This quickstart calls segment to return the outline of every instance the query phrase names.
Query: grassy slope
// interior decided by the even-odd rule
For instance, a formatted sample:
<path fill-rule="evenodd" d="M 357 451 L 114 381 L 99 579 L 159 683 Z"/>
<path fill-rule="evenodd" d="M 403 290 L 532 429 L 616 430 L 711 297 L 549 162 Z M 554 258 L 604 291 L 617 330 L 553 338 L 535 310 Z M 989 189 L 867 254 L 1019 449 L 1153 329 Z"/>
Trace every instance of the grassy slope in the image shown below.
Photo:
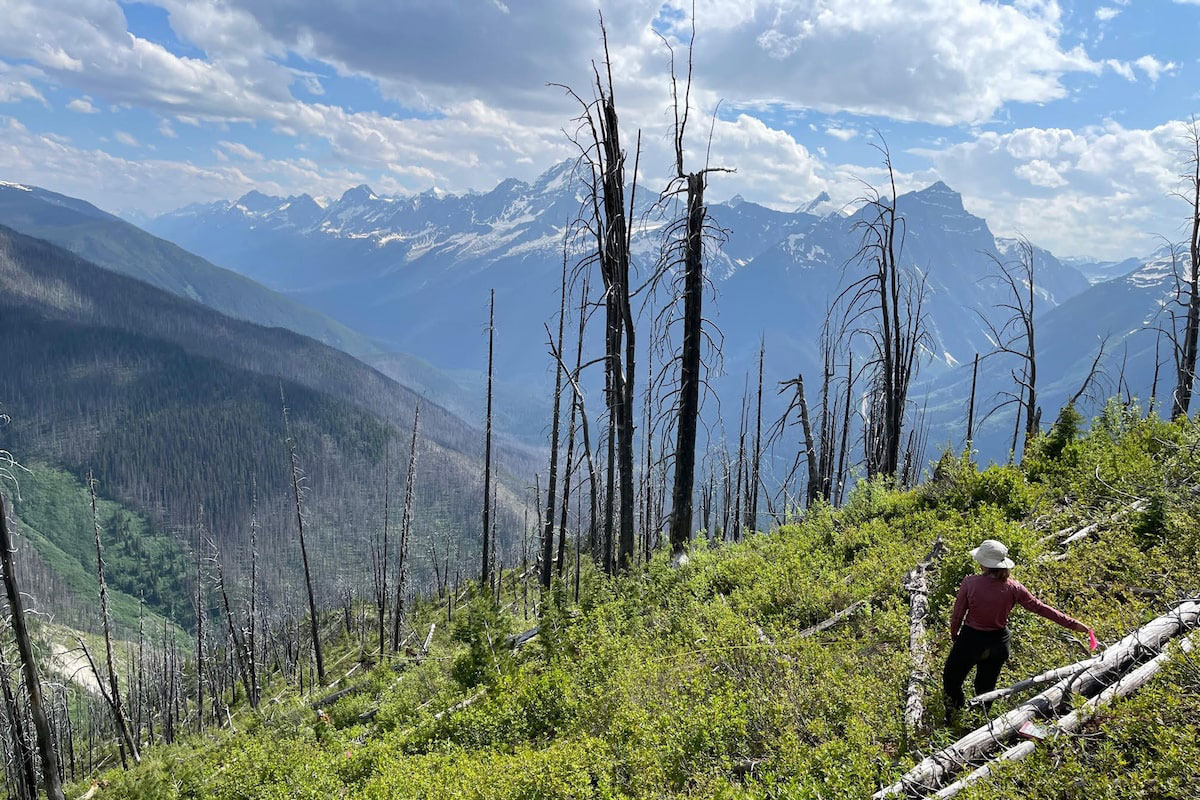
<path fill-rule="evenodd" d="M 733 546 L 699 551 L 684 569 L 671 569 L 660 555 L 639 579 L 608 582 L 585 571 L 582 603 L 554 602 L 544 619 L 542 635 L 516 655 L 490 645 L 526 623 L 481 601 L 457 612 L 452 636 L 440 627 L 431 660 L 396 676 L 388 666 L 372 672 L 370 687 L 331 706 L 327 725 L 294 698 L 268 708 L 262 718 L 241 714 L 237 736 L 226 732 L 150 751 L 143 767 L 128 774 L 110 773 L 110 796 L 137 798 L 348 798 L 865 797 L 922 755 L 960 735 L 939 724 L 907 736 L 901 726 L 902 691 L 907 677 L 907 609 L 899 578 L 942 535 L 951 552 L 938 569 L 932 606 L 934 654 L 939 666 L 949 646 L 944 624 L 954 590 L 971 565 L 966 549 L 987 536 L 1007 541 L 1020 565 L 1017 576 L 1044 599 L 1091 623 L 1108 642 L 1155 615 L 1171 600 L 1197 588 L 1200 502 L 1186 487 L 1195 471 L 1200 428 L 1139 421 L 1113 408 L 1082 441 L 1046 437 L 1022 470 L 944 462 L 933 482 L 907 494 L 864 483 L 843 511 L 816 510 L 805 519 Z M 1081 736 L 1060 739 L 963 797 L 1189 797 L 1200 780 L 1200 677 L 1195 666 L 1181 661 L 1134 699 L 1115 705 Z M 1013 615 L 1014 655 L 1001 680 L 1015 680 L 1083 655 L 1080 641 L 1041 619 L 1019 611 Z M 1101 519 L 1132 497 L 1149 498 L 1150 507 L 1075 547 L 1066 561 L 1038 561 L 1040 536 L 1074 522 Z M 796 632 L 864 596 L 872 598 L 868 611 L 815 638 L 800 639 Z M 1127 584 L 1159 590 L 1164 597 L 1152 602 L 1111 588 Z M 482 688 L 488 692 L 469 707 L 434 717 Z M 930 720 L 941 720 L 936 679 L 929 688 Z M 358 713 L 379 705 L 378 717 L 363 725 Z M 776 642 L 772 648 L 758 641 L 757 624 Z M 426 609 L 420 627 L 441 612 Z"/>

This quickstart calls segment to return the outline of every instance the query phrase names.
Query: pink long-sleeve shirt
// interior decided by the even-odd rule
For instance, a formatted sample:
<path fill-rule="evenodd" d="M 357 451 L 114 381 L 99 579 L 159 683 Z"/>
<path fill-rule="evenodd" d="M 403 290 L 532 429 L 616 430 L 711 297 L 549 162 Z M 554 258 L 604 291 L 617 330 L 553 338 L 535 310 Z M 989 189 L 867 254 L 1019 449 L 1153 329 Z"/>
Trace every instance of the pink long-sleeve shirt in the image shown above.
<path fill-rule="evenodd" d="M 1077 630 L 1087 629 L 1080 622 L 1037 599 L 1030 591 L 1019 582 L 1013 579 L 1001 581 L 986 575 L 979 574 L 966 577 L 961 584 L 951 615 L 951 636 L 956 638 L 965 620 L 970 627 L 982 631 L 995 631 L 1006 627 L 1011 609 L 1017 604 L 1064 627 Z"/>

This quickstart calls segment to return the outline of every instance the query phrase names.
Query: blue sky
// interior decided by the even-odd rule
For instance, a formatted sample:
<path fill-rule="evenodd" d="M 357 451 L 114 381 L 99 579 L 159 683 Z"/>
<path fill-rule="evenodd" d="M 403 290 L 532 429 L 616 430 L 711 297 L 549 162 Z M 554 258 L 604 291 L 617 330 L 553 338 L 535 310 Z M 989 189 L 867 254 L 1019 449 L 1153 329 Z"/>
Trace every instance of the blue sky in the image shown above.
<path fill-rule="evenodd" d="M 0 0 L 0 179 L 46 186 L 119 212 L 160 213 L 191 202 L 234 198 L 253 188 L 275 194 L 335 195 L 364 181 L 382 193 L 486 190 L 508 176 L 530 179 L 571 152 L 565 133 L 576 109 L 553 81 L 586 89 L 590 59 L 599 57 L 596 10 L 605 12 L 623 122 L 644 131 L 644 180 L 651 185 L 670 167 L 666 36 L 680 46 L 690 32 L 691 0 L 455 0 L 339 0 Z M 887 137 L 904 190 L 943 179 L 1000 233 L 1022 232 L 1059 253 L 1116 258 L 1151 250 L 1156 234 L 1178 237 L 1186 209 L 1172 197 L 1182 165 L 1182 122 L 1198 109 L 1200 0 L 1108 3 L 951 0 L 696 0 L 693 152 L 700 158 L 714 109 L 721 103 L 712 132 L 712 159 L 738 171 L 715 180 L 710 197 L 735 195 L 781 208 L 799 206 L 823 190 L 846 202 L 879 175 L 872 130 Z"/>

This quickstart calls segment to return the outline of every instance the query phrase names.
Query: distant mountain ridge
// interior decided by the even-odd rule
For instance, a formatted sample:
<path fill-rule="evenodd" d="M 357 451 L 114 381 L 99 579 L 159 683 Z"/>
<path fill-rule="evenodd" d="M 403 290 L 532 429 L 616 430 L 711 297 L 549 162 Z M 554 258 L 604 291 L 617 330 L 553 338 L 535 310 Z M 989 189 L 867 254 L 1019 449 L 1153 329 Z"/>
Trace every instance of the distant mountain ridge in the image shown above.
<path fill-rule="evenodd" d="M 361 185 L 324 204 L 306 195 L 274 199 L 254 192 L 234 202 L 193 205 L 155 219 L 150 229 L 346 322 L 394 348 L 414 353 L 445 369 L 479 367 L 470 344 L 477 333 L 463 319 L 481 319 L 490 288 L 497 292 L 498 374 L 545 388 L 548 361 L 542 324 L 557 312 L 564 229 L 579 216 L 583 197 L 570 162 L 562 162 L 531 183 L 508 179 L 486 193 L 459 195 L 429 192 L 411 197 L 383 197 Z M 705 311 L 723 333 L 725 378 L 717 387 L 727 396 L 737 393 L 757 356 L 759 339 L 766 337 L 768 382 L 817 371 L 817 340 L 828 306 L 862 271 L 855 258 L 861 243 L 861 209 L 834 209 L 826 195 L 793 212 L 777 211 L 738 197 L 708 206 L 713 240 L 706 263 L 718 292 Z M 999 323 L 999 305 L 1008 299 L 995 279 L 996 262 L 1011 258 L 1011 241 L 997 237 L 982 218 L 968 212 L 959 193 L 940 181 L 898 199 L 899 214 L 905 219 L 902 263 L 927 277 L 927 308 L 933 342 L 922 377 L 931 380 L 993 349 L 983 317 Z M 1039 314 L 1044 314 L 1088 289 L 1088 278 L 1044 249 L 1035 248 Z M 661 235 L 674 210 L 651 209 L 654 191 L 641 186 L 633 253 L 641 275 L 650 273 L 661 251 Z"/>

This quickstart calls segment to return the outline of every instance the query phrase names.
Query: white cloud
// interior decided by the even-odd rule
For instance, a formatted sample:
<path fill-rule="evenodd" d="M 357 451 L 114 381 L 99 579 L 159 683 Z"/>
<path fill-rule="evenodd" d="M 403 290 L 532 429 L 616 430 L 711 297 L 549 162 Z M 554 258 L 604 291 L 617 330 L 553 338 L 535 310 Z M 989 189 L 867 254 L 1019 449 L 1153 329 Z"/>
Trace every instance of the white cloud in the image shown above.
<path fill-rule="evenodd" d="M 0 103 L 14 103 L 29 99 L 36 100 L 46 106 L 46 101 L 43 95 L 30 81 L 30 71 L 22 68 L 8 65 L 0 60 Z"/>
<path fill-rule="evenodd" d="M 256 161 L 260 161 L 264 159 L 263 155 L 241 143 L 226 141 L 219 141 L 219 151 L 243 160 Z"/>
<path fill-rule="evenodd" d="M 139 147 L 141 146 L 137 139 L 127 132 L 118 129 L 114 134 L 114 138 L 120 143 L 130 147 Z"/>
<path fill-rule="evenodd" d="M 156 129 L 159 134 L 165 138 L 171 139 L 175 139 L 179 136 L 171 124 L 170 120 L 163 118 L 160 121 Z"/>
<path fill-rule="evenodd" d="M 1152 82 L 1156 82 L 1162 75 L 1171 73 L 1178 69 L 1179 65 L 1170 61 L 1163 63 L 1153 56 L 1149 55 L 1144 55 L 1133 62 L 1134 66 L 1143 71 Z"/>
<path fill-rule="evenodd" d="M 1154 249 L 1154 235 L 1178 236 L 1185 209 L 1171 194 L 1178 188 L 1178 172 L 1184 161 L 1182 122 L 1172 122 L 1148 129 L 1130 129 L 1113 122 L 1080 130 L 1026 128 L 1007 133 L 983 132 L 971 140 L 938 150 L 915 151 L 929 158 L 937 174 L 962 193 L 971 211 L 988 219 L 994 230 L 1004 233 L 1021 231 L 1040 244 L 1064 255 L 1087 253 L 1101 257 L 1124 258 Z"/>
<path fill-rule="evenodd" d="M 1067 185 L 1065 181 L 1054 166 L 1047 162 L 1039 159 L 1021 164 L 1014 171 L 1016 175 L 1028 181 L 1035 186 L 1049 188 L 1056 188 Z"/>
<path fill-rule="evenodd" d="M 150 0 L 166 9 L 175 34 L 204 52 L 204 58 L 186 58 L 130 33 L 117 0 L 5 0 L 6 26 L 0 26 L 0 53 L 46 80 L 104 103 L 146 109 L 160 115 L 159 134 L 174 139 L 173 121 L 212 134 L 220 162 L 210 168 L 166 159 L 134 163 L 24 132 L 28 157 L 59 189 L 99 199 L 111 207 L 160 211 L 193 199 L 237 196 L 253 186 L 272 193 L 340 194 L 346 186 L 369 181 L 379 191 L 488 189 L 507 176 L 528 178 L 572 151 L 561 131 L 578 107 L 547 81 L 564 81 L 587 92 L 589 60 L 600 57 L 593 0 L 563 0 L 509 13 L 494 5 L 397 0 L 394 14 L 382 15 L 368 4 L 285 0 Z M 1143 75 L 1153 81 L 1179 67 L 1148 56 L 1134 61 L 1094 61 L 1065 28 L 1055 0 L 697 0 L 696 113 L 688 157 L 695 164 L 705 157 L 711 110 L 719 97 L 735 98 L 740 112 L 712 127 L 712 163 L 736 167 L 738 173 L 713 177 L 714 197 L 734 193 L 779 207 L 796 206 L 824 190 L 856 193 L 852 177 L 878 178 L 873 168 L 828 164 L 824 147 L 810 151 L 760 113 L 848 112 L 949 125 L 990 121 L 1010 103 L 1045 103 L 1068 96 L 1068 77 L 1109 69 L 1131 81 Z M 1004 134 L 988 132 L 929 154 L 936 169 L 900 176 L 903 188 L 916 188 L 942 176 L 1008 230 L 1042 231 L 1041 241 L 1078 251 L 1119 250 L 1161 226 L 1162 181 L 1162 135 L 1110 127 L 1082 130 L 1027 128 Z M 665 51 L 649 26 L 662 9 L 662 0 L 605 0 L 613 66 L 628 148 L 635 127 L 643 128 L 642 170 L 651 185 L 671 164 Z M 421 115 L 349 110 L 335 101 L 334 75 L 362 78 Z M 241 123 L 277 135 L 270 149 L 260 153 L 236 141 Z M 854 127 L 827 122 L 809 127 L 844 141 L 855 135 Z M 691 0 L 668 0 L 664 19 L 691 12 Z M 89 159 L 118 174 L 111 186 L 95 177 Z M 313 72 L 284 67 L 291 53 L 311 61 Z M 320 163 L 285 155 L 293 147 L 320 156 Z M 1074 245 L 1094 235 L 1096 247 Z"/>
<path fill-rule="evenodd" d="M 93 105 L 90 97 L 86 96 L 82 96 L 73 99 L 67 103 L 66 108 L 77 113 L 92 114 L 99 113 L 99 110 Z"/>
<path fill-rule="evenodd" d="M 1136 80 L 1136 76 L 1130 63 L 1121 61 L 1114 59 L 1107 59 L 1104 63 L 1121 77 L 1128 81 L 1132 82 Z"/>
<path fill-rule="evenodd" d="M 1095 16 L 1099 21 L 1104 22 L 1110 21 L 1120 14 L 1123 9 L 1106 6 L 1097 8 L 1095 12 Z"/>
<path fill-rule="evenodd" d="M 722 94 L 742 96 L 752 87 L 771 86 L 759 100 L 828 111 L 844 110 L 942 124 L 985 122 L 1007 102 L 1044 102 L 1067 96 L 1061 77 L 1072 72 L 1095 72 L 1100 68 L 1081 47 L 1066 45 L 1060 11 L 1056 2 L 1020 2 L 1012 5 L 968 0 L 745 0 L 732 9 L 722 0 L 700 0 L 695 13 L 703 32 L 697 60 L 697 73 L 706 76 L 706 86 Z M 686 11 L 691 0 L 672 0 L 679 11 Z"/>
<path fill-rule="evenodd" d="M 247 164 L 204 167 L 185 162 L 162 159 L 123 159 L 99 149 L 82 149 L 57 136 L 32 132 L 16 119 L 0 116 L 0 172 L 7 180 L 44 187 L 99 203 L 102 207 L 136 209 L 155 214 L 176 208 L 183 202 L 234 198 L 253 188 L 272 194 L 285 195 L 307 191 L 316 194 L 339 195 L 346 187 L 366 182 L 367 176 L 360 172 L 322 168 L 310 160 L 267 160 Z"/>

